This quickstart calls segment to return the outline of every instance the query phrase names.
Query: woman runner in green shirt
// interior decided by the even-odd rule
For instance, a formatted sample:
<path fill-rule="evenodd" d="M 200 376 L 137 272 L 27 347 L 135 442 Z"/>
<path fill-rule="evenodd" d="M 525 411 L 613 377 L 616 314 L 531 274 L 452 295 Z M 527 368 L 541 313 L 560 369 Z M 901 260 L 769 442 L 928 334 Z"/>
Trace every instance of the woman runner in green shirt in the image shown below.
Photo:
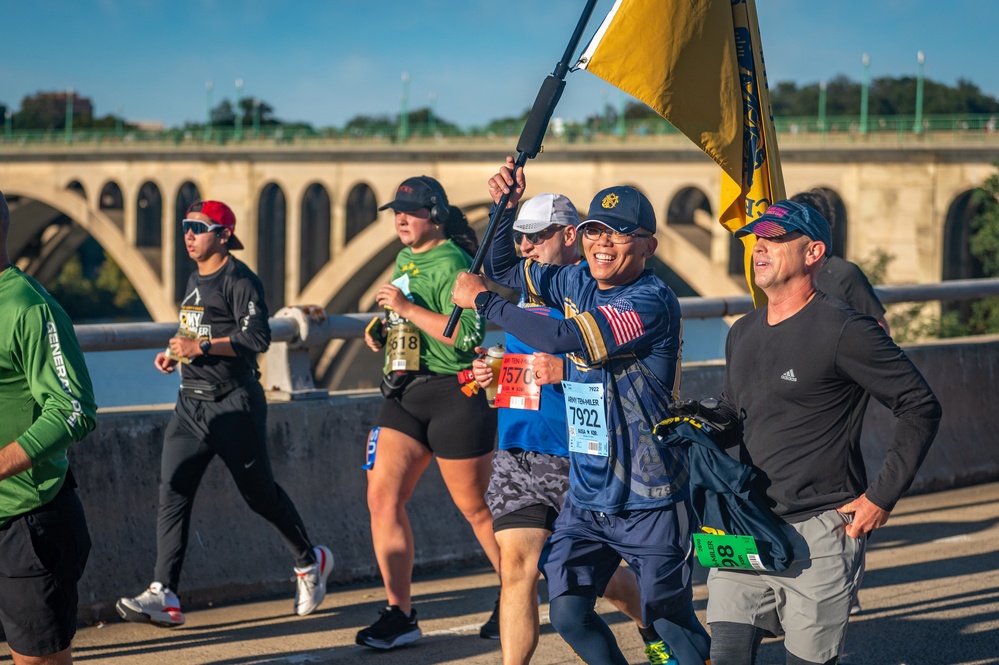
<path fill-rule="evenodd" d="M 407 179 L 398 188 L 395 199 L 379 209 L 394 209 L 396 233 L 405 247 L 397 257 L 392 282 L 377 289 L 376 302 L 390 311 L 384 335 L 365 334 L 366 343 L 374 351 L 385 351 L 384 403 L 368 441 L 368 503 L 374 549 L 388 598 L 388 606 L 373 625 L 357 633 L 357 644 L 386 650 L 418 640 L 422 636 L 411 603 L 411 580 L 415 546 L 405 506 L 434 454 L 451 497 L 470 525 L 494 568 L 498 570 L 499 550 L 493 534 L 491 514 L 483 498 L 489 481 L 496 428 L 496 413 L 489 409 L 483 393 L 466 396 L 456 375 L 469 367 L 485 334 L 485 322 L 472 310 L 465 310 L 452 340 L 442 335 L 451 307 L 450 290 L 458 273 L 469 268 L 477 240 L 460 210 L 449 207 L 443 188 L 433 177 L 421 176 Z M 498 631 L 483 628 L 482 637 L 498 637 Z"/>

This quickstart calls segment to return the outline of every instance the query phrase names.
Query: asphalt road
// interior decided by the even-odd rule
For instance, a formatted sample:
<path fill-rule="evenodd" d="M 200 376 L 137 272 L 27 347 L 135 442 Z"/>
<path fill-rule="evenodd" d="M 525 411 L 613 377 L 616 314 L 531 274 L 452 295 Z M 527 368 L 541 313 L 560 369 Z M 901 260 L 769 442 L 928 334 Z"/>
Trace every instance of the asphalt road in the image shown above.
<path fill-rule="evenodd" d="M 73 652 L 77 663 L 124 665 L 135 663 L 216 664 L 408 663 L 415 665 L 445 663 L 492 664 L 500 662 L 499 643 L 478 638 L 478 627 L 488 616 L 496 596 L 496 577 L 480 568 L 421 578 L 414 585 L 414 600 L 424 638 L 412 646 L 385 653 L 353 645 L 355 632 L 374 621 L 385 600 L 379 584 L 333 588 L 322 605 L 311 617 L 293 617 L 290 580 L 289 597 L 189 611 L 186 625 L 172 630 L 117 621 L 79 630 Z M 905 498 L 871 541 L 867 570 L 860 596 L 864 612 L 852 618 L 843 665 L 964 665 L 999 664 L 999 498 L 999 483 Z M 580 663 L 547 622 L 547 605 L 542 607 L 542 640 L 533 662 L 539 665 Z M 646 663 L 640 639 L 632 623 L 607 605 L 599 606 L 631 663 Z M 779 665 L 785 663 L 783 645 L 780 639 L 764 642 L 757 665 Z M 703 621 L 706 596 L 703 573 L 694 591 L 698 613 Z"/>

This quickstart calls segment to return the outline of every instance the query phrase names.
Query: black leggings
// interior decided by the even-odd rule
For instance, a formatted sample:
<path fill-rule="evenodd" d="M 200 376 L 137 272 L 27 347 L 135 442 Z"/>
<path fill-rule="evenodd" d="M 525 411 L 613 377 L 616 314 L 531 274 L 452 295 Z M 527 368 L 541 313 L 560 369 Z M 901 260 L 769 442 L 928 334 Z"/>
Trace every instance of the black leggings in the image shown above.
<path fill-rule="evenodd" d="M 765 634 L 763 630 L 751 625 L 729 622 L 713 622 L 711 626 L 712 639 L 711 654 L 712 665 L 755 665 L 759 647 Z M 833 658 L 823 663 L 815 663 L 801 659 L 787 651 L 786 656 L 786 665 L 836 665 L 838 657 Z"/>
<path fill-rule="evenodd" d="M 628 665 L 627 661 L 617 644 L 613 634 L 607 625 L 594 610 L 597 595 L 595 586 L 584 586 L 552 599 L 550 605 L 550 622 L 580 659 L 589 665 L 605 664 L 612 665 Z M 708 660 L 710 648 L 710 640 L 694 614 L 692 605 L 668 617 L 655 620 L 653 625 L 659 635 L 669 647 L 679 662 L 683 664 L 699 664 Z"/>
<path fill-rule="evenodd" d="M 161 461 L 161 476 L 157 531 L 157 557 L 154 578 L 176 592 L 188 542 L 191 516 L 195 495 L 208 464 L 217 455 L 223 460 L 247 505 L 277 529 L 299 568 L 315 563 L 315 557 L 303 523 L 291 499 L 274 480 L 265 441 L 267 404 L 260 383 L 253 382 L 236 389 L 217 402 L 203 401 L 181 396 L 166 431 Z"/>

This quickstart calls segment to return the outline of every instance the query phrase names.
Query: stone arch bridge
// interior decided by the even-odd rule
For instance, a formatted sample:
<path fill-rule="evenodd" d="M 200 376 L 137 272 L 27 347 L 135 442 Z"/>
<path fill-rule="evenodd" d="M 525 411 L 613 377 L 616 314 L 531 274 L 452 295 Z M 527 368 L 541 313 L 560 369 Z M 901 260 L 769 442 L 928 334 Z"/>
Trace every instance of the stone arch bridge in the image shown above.
<path fill-rule="evenodd" d="M 484 183 L 502 161 L 509 148 L 473 145 L 296 147 L 286 146 L 124 146 L 88 150 L 80 147 L 0 151 L 0 188 L 12 202 L 11 254 L 22 267 L 46 281 L 89 235 L 125 272 L 155 321 L 174 319 L 180 292 L 192 267 L 182 244 L 178 225 L 188 204 L 200 198 L 224 199 L 236 212 L 238 235 L 246 247 L 239 256 L 262 276 L 272 309 L 284 304 L 319 304 L 331 311 L 359 311 L 370 307 L 373 289 L 385 279 L 398 248 L 391 211 L 378 213 L 377 206 L 391 199 L 398 183 L 409 175 L 430 174 L 443 182 L 452 204 L 462 207 L 481 232 L 489 209 Z M 976 210 L 970 194 L 995 169 L 999 148 L 981 144 L 947 146 L 877 145 L 785 146 L 781 153 L 788 194 L 817 186 L 829 192 L 837 207 L 836 252 L 859 261 L 879 249 L 894 256 L 887 275 L 892 282 L 925 282 L 973 276 L 977 268 L 967 251 L 968 223 Z M 721 171 L 692 145 L 630 144 L 557 146 L 528 164 L 529 194 L 547 191 L 566 193 L 584 211 L 593 192 L 611 184 L 633 184 L 650 198 L 660 219 L 658 266 L 683 295 L 722 296 L 746 291 L 739 258 L 727 232 L 716 222 Z"/>

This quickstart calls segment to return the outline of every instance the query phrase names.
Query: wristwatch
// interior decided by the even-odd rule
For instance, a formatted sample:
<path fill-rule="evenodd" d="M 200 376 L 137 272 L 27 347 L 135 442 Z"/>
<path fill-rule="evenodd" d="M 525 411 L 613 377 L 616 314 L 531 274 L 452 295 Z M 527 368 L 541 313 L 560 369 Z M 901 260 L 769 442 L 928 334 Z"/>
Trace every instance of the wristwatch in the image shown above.
<path fill-rule="evenodd" d="M 478 293 L 474 299 L 474 303 L 477 311 L 481 311 L 488 303 L 491 296 L 493 295 L 491 291 L 486 290 Z"/>
<path fill-rule="evenodd" d="M 210 339 L 204 339 L 199 344 L 202 355 L 208 355 L 210 350 L 212 346 L 212 343 Z"/>

